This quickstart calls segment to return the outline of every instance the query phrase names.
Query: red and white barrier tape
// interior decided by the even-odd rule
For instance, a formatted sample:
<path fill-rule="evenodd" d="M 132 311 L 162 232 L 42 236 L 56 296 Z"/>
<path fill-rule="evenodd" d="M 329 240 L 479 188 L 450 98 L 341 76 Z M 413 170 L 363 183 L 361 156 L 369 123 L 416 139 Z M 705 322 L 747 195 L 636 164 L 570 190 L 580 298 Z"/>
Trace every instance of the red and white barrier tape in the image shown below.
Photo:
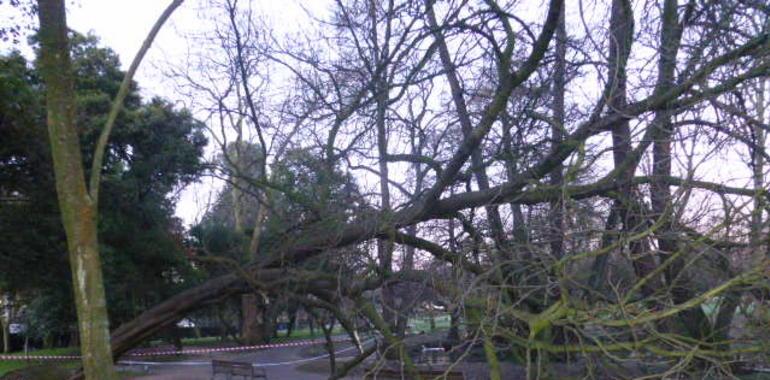
<path fill-rule="evenodd" d="M 324 344 L 326 340 L 305 340 L 303 341 L 298 341 L 281 343 L 247 346 L 229 347 L 194 349 L 185 349 L 181 350 L 140 353 L 127 353 L 125 356 L 139 357 L 150 356 L 185 355 L 183 354 L 203 354 L 221 352 L 235 352 L 268 349 L 305 346 L 319 344 Z M 342 342 L 347 341 L 350 339 L 333 339 L 333 342 Z"/>
<path fill-rule="evenodd" d="M 319 340 L 309 340 L 269 344 L 247 346 L 229 347 L 190 349 L 168 351 L 150 352 L 137 352 L 124 354 L 127 357 L 141 357 L 164 356 L 177 355 L 202 354 L 224 352 L 237 352 L 281 348 L 305 346 L 319 344 L 325 344 L 326 340 Z M 41 360 L 78 360 L 82 357 L 78 355 L 0 355 L 0 361 L 18 361 Z M 333 339 L 332 342 L 343 342 L 351 340 L 350 339 Z"/>
<path fill-rule="evenodd" d="M 0 355 L 0 361 L 19 361 L 42 360 L 79 360 L 81 357 L 78 355 L 26 355 L 22 354 L 20 355 Z"/>

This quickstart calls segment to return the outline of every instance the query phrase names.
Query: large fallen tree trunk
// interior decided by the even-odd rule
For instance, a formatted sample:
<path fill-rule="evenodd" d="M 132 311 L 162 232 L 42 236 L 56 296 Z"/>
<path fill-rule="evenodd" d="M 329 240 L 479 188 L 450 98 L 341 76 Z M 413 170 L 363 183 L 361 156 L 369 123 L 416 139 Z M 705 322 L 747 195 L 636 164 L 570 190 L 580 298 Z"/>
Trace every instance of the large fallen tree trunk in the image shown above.
<path fill-rule="evenodd" d="M 113 356 L 117 358 L 143 341 L 176 322 L 191 312 L 221 300 L 231 295 L 244 293 L 252 290 L 245 278 L 234 272 L 229 274 L 220 276 L 178 294 L 141 314 L 133 320 L 120 326 L 112 335 Z M 366 221 L 344 225 L 340 232 L 326 231 L 322 233 L 304 233 L 308 238 L 295 240 L 291 247 L 283 247 L 278 250 L 285 261 L 288 257 L 294 258 L 297 262 L 329 249 L 355 244 L 374 238 L 380 234 L 386 233 L 387 225 L 372 217 Z M 433 213 L 424 216 L 425 220 L 453 213 L 477 201 L 481 202 L 484 196 L 494 202 L 504 202 L 507 198 L 517 197 L 519 202 L 524 201 L 535 203 L 547 202 L 549 192 L 537 190 L 512 192 L 494 192 L 501 186 L 486 191 L 473 194 L 461 194 L 438 202 Z M 680 186 L 691 186 L 721 193 L 750 196 L 755 194 L 754 190 L 719 186 L 701 181 L 687 181 L 672 177 L 666 179 L 670 184 Z M 616 190 L 622 184 L 607 181 L 600 184 L 577 186 L 570 193 L 572 198 L 591 197 Z M 273 258 L 270 263 L 255 264 L 248 269 L 259 274 L 253 277 L 266 281 L 286 274 L 280 269 L 271 269 L 267 267 L 280 264 L 281 259 Z M 426 247 L 422 239 L 410 239 L 398 233 L 398 242 L 431 252 L 431 247 Z M 637 177 L 634 183 L 649 183 L 651 179 L 647 177 Z M 473 201 L 459 202 L 457 198 L 472 198 Z M 407 224 L 416 224 L 424 219 L 420 219 Z M 558 197 L 558 193 L 554 192 L 552 197 Z"/>
<path fill-rule="evenodd" d="M 215 278 L 195 287 L 182 292 L 146 311 L 131 321 L 122 325 L 113 332 L 111 340 L 113 353 L 113 357 L 118 358 L 132 348 L 169 326 L 175 323 L 189 313 L 235 293 L 242 293 L 248 290 L 246 281 L 235 274 L 232 273 Z"/>

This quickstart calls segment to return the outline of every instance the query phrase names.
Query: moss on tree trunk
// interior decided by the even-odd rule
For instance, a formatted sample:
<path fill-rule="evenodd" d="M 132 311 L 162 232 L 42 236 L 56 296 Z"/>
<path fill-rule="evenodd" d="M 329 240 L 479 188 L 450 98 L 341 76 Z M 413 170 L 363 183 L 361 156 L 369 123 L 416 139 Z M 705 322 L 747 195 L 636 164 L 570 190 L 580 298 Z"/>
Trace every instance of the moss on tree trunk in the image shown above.
<path fill-rule="evenodd" d="M 102 380 L 117 379 L 113 364 L 110 348 L 108 320 L 97 235 L 97 216 L 96 207 L 88 193 L 85 180 L 78 133 L 75 124 L 75 100 L 67 34 L 65 5 L 63 0 L 39 0 L 40 38 L 40 72 L 46 86 L 48 127 L 60 211 L 67 238 L 69 258 L 73 280 L 81 343 L 82 362 L 86 378 Z"/>

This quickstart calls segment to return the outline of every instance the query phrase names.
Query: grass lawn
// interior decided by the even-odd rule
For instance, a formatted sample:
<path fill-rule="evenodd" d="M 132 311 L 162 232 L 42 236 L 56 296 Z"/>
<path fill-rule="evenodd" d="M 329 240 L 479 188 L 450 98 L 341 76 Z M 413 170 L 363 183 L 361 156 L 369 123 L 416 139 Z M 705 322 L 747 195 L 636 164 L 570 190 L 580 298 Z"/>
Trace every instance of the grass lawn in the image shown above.
<path fill-rule="evenodd" d="M 278 336 L 270 341 L 274 343 L 278 343 L 290 341 L 323 338 L 323 333 L 320 328 L 316 328 L 313 332 L 308 328 L 301 328 L 292 331 L 292 335 L 288 337 L 285 335 L 286 331 L 279 331 Z M 201 346 L 210 346 L 221 342 L 220 337 L 212 336 L 211 337 L 191 338 L 182 339 L 182 344 L 184 348 Z M 409 325 L 414 333 L 424 332 L 428 333 L 431 332 L 430 323 L 430 318 L 426 317 L 414 317 L 409 319 Z M 447 330 L 450 326 L 450 316 L 447 314 L 440 314 L 434 317 L 435 325 L 436 330 Z M 344 334 L 345 330 L 341 326 L 337 325 L 332 332 L 333 335 Z M 152 346 L 163 345 L 169 344 L 167 342 L 156 340 L 151 343 Z"/>
<path fill-rule="evenodd" d="M 22 359 L 17 361 L 0 361 L 0 377 L 4 376 L 5 374 L 14 370 L 18 369 L 50 362 L 36 361 L 27 361 Z M 30 356 L 39 355 L 68 355 L 77 354 L 78 350 L 77 348 L 57 348 L 53 349 L 48 349 L 32 351 L 28 352 Z M 55 362 L 59 365 L 69 368 L 73 368 L 79 365 L 79 361 L 67 361 L 65 362 Z M 11 355 L 23 357 L 25 353 L 21 352 L 8 354 Z"/>
<path fill-rule="evenodd" d="M 312 335 L 310 329 L 305 328 L 303 329 L 299 329 L 292 331 L 292 335 L 289 337 L 285 337 L 285 330 L 278 333 L 278 337 L 271 340 L 271 341 L 277 343 L 298 340 L 321 338 L 324 336 L 320 328 L 316 329 Z M 182 339 L 182 343 L 183 347 L 209 346 L 220 342 L 220 337 L 215 337 L 188 338 Z M 341 327 L 337 326 L 333 329 L 332 334 L 340 334 L 346 332 Z M 167 342 L 159 341 L 154 341 L 151 345 L 157 345 L 168 344 Z"/>
<path fill-rule="evenodd" d="M 431 332 L 430 321 L 430 317 L 416 317 L 410 319 L 409 324 L 411 327 L 412 331 L 416 333 L 423 332 L 427 333 Z M 434 317 L 435 329 L 438 330 L 446 330 L 450 328 L 450 316 L 447 314 L 441 314 Z"/>

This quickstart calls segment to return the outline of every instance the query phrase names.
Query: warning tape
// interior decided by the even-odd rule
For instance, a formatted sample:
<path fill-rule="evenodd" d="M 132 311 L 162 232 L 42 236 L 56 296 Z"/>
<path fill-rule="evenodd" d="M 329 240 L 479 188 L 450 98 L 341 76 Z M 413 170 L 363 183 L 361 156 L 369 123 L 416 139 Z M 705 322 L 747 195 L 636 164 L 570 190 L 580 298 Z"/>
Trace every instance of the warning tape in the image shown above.
<path fill-rule="evenodd" d="M 211 361 L 184 361 L 162 362 L 145 361 L 121 360 L 117 364 L 132 366 L 211 366 Z M 288 361 L 276 362 L 258 362 L 252 363 L 252 366 L 257 367 L 267 367 L 291 365 L 306 362 L 313 361 L 325 358 L 330 355 L 327 353 L 322 355 L 306 358 Z M 357 348 L 356 346 L 353 346 L 335 351 L 335 355 L 350 351 Z M 369 340 L 362 342 L 363 346 L 369 343 L 374 339 L 369 339 Z"/>
<path fill-rule="evenodd" d="M 258 350 L 278 348 L 294 347 L 319 344 L 324 344 L 326 340 L 305 340 L 303 341 L 297 341 L 281 343 L 267 344 L 247 346 L 229 347 L 194 349 L 188 349 L 167 351 L 140 353 L 129 353 L 124 356 L 140 357 L 153 356 L 183 355 L 188 354 L 202 354 L 222 352 L 234 352 Z M 333 342 L 342 342 L 351 340 L 346 338 L 344 339 L 332 339 Z"/>
<path fill-rule="evenodd" d="M 188 349 L 168 351 L 150 352 L 140 352 L 128 353 L 123 356 L 131 357 L 148 357 L 178 355 L 203 354 L 223 352 L 237 352 L 280 348 L 295 347 L 321 344 L 325 344 L 326 340 L 314 339 L 316 340 L 308 340 L 268 344 L 245 346 L 212 348 Z M 39 361 L 52 360 L 78 360 L 82 357 L 79 355 L 28 355 L 0 355 L 0 361 L 28 361 L 35 360 Z M 334 343 L 350 341 L 349 337 L 342 339 L 332 339 Z"/>
<path fill-rule="evenodd" d="M 78 360 L 82 357 L 78 355 L 0 355 L 0 361 L 20 361 L 43 360 Z"/>

